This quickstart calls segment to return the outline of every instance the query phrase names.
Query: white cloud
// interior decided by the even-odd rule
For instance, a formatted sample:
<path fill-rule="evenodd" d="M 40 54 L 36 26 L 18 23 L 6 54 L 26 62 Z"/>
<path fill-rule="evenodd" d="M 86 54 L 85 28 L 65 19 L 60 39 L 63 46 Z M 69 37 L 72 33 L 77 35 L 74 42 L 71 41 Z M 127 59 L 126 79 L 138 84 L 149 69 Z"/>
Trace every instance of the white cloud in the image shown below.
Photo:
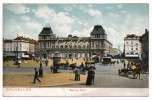
<path fill-rule="evenodd" d="M 97 10 L 91 9 L 89 9 L 87 13 L 91 16 L 94 17 L 96 17 L 101 16 L 101 12 Z"/>
<path fill-rule="evenodd" d="M 30 37 L 30 35 L 25 32 L 24 31 L 20 24 L 19 23 L 14 21 L 15 20 L 10 20 L 9 22 L 9 26 L 7 26 L 9 30 L 5 30 L 5 34 L 6 32 L 8 36 L 6 37 L 15 38 L 16 38 L 17 34 L 20 36 Z M 8 34 L 9 33 L 11 34 Z"/>
<path fill-rule="evenodd" d="M 73 19 L 70 17 L 66 15 L 64 14 L 66 13 L 60 12 L 58 13 L 56 13 L 53 18 L 56 22 L 56 23 L 63 24 L 72 24 L 74 20 L 75 19 Z"/>
<path fill-rule="evenodd" d="M 123 14 L 127 14 L 127 11 L 124 10 L 120 12 Z"/>
<path fill-rule="evenodd" d="M 105 8 L 111 10 L 112 8 L 113 7 L 109 6 Z"/>
<path fill-rule="evenodd" d="M 109 27 L 104 27 L 105 31 L 106 31 L 108 40 L 113 44 L 113 47 L 118 48 L 119 45 L 121 48 L 121 50 L 123 50 L 123 46 L 124 42 L 123 41 L 125 36 L 126 35 L 122 33 L 111 26 Z"/>
<path fill-rule="evenodd" d="M 121 8 L 124 7 L 120 4 L 119 4 L 115 6 L 117 6 L 117 8 Z"/>
<path fill-rule="evenodd" d="M 8 4 L 4 5 L 5 8 L 10 11 L 16 14 L 20 14 L 29 12 L 31 10 L 29 8 L 22 4 Z"/>
<path fill-rule="evenodd" d="M 38 9 L 36 10 L 32 10 L 35 14 L 36 17 L 41 18 L 44 20 L 48 22 L 49 21 L 51 16 L 53 16 L 55 12 L 53 11 L 55 10 L 50 9 L 45 5 L 40 5 Z"/>
<path fill-rule="evenodd" d="M 28 21 L 31 19 L 31 18 L 25 15 L 23 15 L 22 17 L 21 15 L 21 20 Z"/>
<path fill-rule="evenodd" d="M 74 35 L 81 37 L 89 37 L 90 35 L 90 33 L 93 29 L 93 25 L 92 27 L 86 28 L 84 28 L 84 29 L 80 31 L 75 30 L 71 33 Z"/>
<path fill-rule="evenodd" d="M 64 10 L 67 11 L 72 11 L 72 8 L 70 7 L 65 7 Z"/>
<path fill-rule="evenodd" d="M 119 15 L 111 12 L 107 14 L 112 17 L 117 18 L 119 17 Z"/>
<path fill-rule="evenodd" d="M 60 24 L 58 25 L 63 24 L 72 24 L 74 20 L 75 19 L 73 19 L 66 14 L 67 13 L 61 12 L 57 13 L 52 9 L 50 8 L 46 5 L 41 5 L 43 6 L 38 6 L 40 7 L 36 10 L 33 10 L 33 12 L 34 12 L 36 17 L 41 18 L 46 22 L 44 23 L 49 22 L 56 24 Z"/>
<path fill-rule="evenodd" d="M 88 7 L 93 7 L 93 5 L 89 4 Z"/>
<path fill-rule="evenodd" d="M 77 7 L 81 10 L 85 13 L 86 13 L 92 17 L 99 17 L 103 14 L 99 11 L 91 8 L 86 7 L 81 5 L 80 7 Z"/>
<path fill-rule="evenodd" d="M 39 7 L 38 9 L 33 11 L 36 17 L 41 18 L 46 22 L 44 23 L 48 22 L 46 23 L 50 22 L 51 24 L 52 27 L 53 25 L 53 30 L 55 30 L 55 34 L 63 34 L 63 36 L 67 35 L 66 36 L 71 33 L 72 25 L 74 23 L 75 19 L 75 17 L 73 17 L 67 16 L 69 15 L 65 13 L 67 12 L 58 12 L 58 13 L 54 11 L 54 10 L 50 8 L 46 5 L 42 5 L 44 6 L 39 6 Z"/>
<path fill-rule="evenodd" d="M 35 30 L 41 30 L 42 28 L 42 27 L 39 23 L 31 21 L 29 21 L 25 23 L 26 28 L 32 30 L 30 29 Z"/>

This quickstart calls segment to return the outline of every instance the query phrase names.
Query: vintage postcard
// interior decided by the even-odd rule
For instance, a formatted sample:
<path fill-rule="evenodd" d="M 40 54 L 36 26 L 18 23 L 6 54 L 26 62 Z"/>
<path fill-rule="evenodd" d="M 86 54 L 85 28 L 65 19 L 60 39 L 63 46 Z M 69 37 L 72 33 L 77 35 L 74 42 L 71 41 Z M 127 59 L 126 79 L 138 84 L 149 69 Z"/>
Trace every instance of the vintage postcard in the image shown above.
<path fill-rule="evenodd" d="M 3 13 L 3 59 L 3 96 L 77 96 L 149 96 L 149 3 L 115 3 L 111 2 L 111 3 L 38 3 L 2 3 Z"/>

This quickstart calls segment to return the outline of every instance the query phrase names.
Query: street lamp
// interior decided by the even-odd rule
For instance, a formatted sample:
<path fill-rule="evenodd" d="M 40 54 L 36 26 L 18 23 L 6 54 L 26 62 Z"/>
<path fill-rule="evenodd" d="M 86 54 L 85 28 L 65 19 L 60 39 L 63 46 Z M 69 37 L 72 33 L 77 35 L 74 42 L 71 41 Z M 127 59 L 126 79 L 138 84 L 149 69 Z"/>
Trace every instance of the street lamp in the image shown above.
<path fill-rule="evenodd" d="M 39 73 L 39 77 L 43 77 L 43 73 L 42 62 L 42 52 L 40 47 L 40 64 Z M 41 48 L 41 45 L 40 46 Z"/>

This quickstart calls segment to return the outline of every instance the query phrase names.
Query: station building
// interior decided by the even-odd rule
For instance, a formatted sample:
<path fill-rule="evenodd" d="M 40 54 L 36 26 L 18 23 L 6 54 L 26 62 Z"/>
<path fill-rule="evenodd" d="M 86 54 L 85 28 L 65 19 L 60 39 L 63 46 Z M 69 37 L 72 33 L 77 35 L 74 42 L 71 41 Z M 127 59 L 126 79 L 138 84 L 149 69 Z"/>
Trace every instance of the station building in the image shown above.
<path fill-rule="evenodd" d="M 86 34 L 90 34 L 90 37 L 84 37 L 72 36 L 71 34 L 66 37 L 57 37 L 56 34 L 54 34 L 51 28 L 52 27 L 44 27 L 41 32 L 40 32 L 38 36 L 39 46 L 41 52 L 44 58 L 49 58 L 53 57 L 53 53 L 55 52 L 59 52 L 61 57 L 64 58 L 68 59 L 79 58 L 89 58 L 93 57 L 98 56 L 99 58 L 107 55 L 112 49 L 112 43 L 107 40 L 107 35 L 105 31 L 101 25 L 95 25 L 93 29 L 90 33 L 86 33 Z"/>

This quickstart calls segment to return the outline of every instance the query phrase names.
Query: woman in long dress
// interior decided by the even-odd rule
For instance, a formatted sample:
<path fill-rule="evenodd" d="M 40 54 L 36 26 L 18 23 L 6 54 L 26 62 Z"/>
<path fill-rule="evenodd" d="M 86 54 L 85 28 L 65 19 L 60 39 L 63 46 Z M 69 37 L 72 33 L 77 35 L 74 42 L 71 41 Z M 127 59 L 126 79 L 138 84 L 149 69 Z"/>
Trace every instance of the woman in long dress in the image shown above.
<path fill-rule="evenodd" d="M 88 71 L 87 81 L 86 79 L 86 85 L 93 85 L 91 84 L 92 82 L 92 73 L 90 68 Z"/>

